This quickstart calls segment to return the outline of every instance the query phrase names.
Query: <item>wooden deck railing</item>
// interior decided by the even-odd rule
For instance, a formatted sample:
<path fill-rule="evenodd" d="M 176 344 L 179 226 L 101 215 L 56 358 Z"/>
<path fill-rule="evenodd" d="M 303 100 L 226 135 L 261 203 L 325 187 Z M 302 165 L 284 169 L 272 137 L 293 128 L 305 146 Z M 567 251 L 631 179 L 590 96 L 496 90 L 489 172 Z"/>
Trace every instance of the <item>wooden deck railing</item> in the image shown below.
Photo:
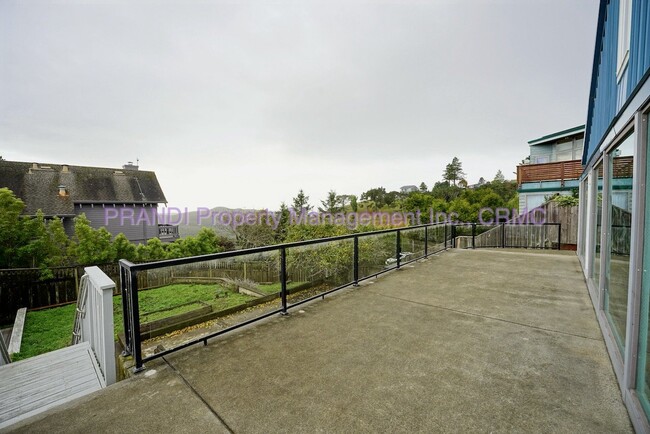
<path fill-rule="evenodd" d="M 521 165 L 517 167 L 517 183 L 520 185 L 525 182 L 556 181 L 561 181 L 578 179 L 582 173 L 583 168 L 580 160 L 570 160 L 568 161 L 554 162 L 550 163 L 534 164 Z"/>
<path fill-rule="evenodd" d="M 517 167 L 517 183 L 520 185 L 525 182 L 555 181 L 559 180 L 561 181 L 578 179 L 582 175 L 583 167 L 580 160 L 570 160 L 559 162 L 521 165 Z M 632 178 L 633 174 L 633 156 L 623 156 L 613 158 L 613 178 Z M 599 176 L 602 177 L 602 167 L 599 172 Z"/>

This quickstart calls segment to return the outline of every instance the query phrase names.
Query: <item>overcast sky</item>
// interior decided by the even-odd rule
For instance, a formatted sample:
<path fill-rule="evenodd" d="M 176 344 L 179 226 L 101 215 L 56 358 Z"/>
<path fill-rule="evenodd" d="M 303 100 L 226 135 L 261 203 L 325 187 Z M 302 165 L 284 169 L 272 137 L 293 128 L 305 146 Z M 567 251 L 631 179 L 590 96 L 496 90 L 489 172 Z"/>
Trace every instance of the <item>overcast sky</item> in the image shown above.
<path fill-rule="evenodd" d="M 390 190 L 424 181 L 430 186 L 440 180 L 445 164 L 458 155 L 471 184 L 481 176 L 491 180 L 498 169 L 513 180 L 517 164 L 528 155 L 527 140 L 585 123 L 598 5 L 597 0 L 409 1 L 237 1 L 117 2 L 107 1 L 33 2 L 1 0 L 0 5 L 0 153 L 6 160 L 114 167 L 139 158 L 141 169 L 155 171 L 171 206 L 277 207 L 303 188 L 315 205 L 332 188 L 340 194 L 357 194 L 380 185 Z"/>

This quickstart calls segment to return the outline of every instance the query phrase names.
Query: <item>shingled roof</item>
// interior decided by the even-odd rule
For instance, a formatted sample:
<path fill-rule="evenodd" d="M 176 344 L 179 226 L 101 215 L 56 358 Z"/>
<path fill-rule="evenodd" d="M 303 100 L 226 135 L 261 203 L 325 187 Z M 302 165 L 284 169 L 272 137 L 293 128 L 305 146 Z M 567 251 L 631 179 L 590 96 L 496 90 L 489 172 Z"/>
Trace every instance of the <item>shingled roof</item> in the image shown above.
<path fill-rule="evenodd" d="M 26 204 L 25 214 L 32 215 L 40 208 L 46 216 L 74 216 L 74 205 L 79 203 L 108 204 L 138 204 L 167 203 L 166 199 L 154 172 L 150 171 L 63 165 L 18 162 L 0 160 L 0 188 L 7 187 Z M 59 186 L 64 186 L 67 195 L 59 195 Z"/>

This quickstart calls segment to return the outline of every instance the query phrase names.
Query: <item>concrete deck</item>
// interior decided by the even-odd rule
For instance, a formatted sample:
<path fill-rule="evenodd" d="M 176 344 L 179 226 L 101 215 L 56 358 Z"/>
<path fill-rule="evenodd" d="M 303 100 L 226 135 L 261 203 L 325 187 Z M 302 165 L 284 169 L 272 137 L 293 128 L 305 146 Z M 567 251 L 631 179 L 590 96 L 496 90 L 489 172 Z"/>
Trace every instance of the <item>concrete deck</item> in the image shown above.
<path fill-rule="evenodd" d="M 576 258 L 573 254 L 493 250 L 470 251 L 450 251 L 357 288 L 306 306 L 303 311 L 273 319 L 203 346 L 190 348 L 148 365 L 149 371 L 12 427 L 14 432 L 237 432 L 476 432 L 632 432 Z"/>

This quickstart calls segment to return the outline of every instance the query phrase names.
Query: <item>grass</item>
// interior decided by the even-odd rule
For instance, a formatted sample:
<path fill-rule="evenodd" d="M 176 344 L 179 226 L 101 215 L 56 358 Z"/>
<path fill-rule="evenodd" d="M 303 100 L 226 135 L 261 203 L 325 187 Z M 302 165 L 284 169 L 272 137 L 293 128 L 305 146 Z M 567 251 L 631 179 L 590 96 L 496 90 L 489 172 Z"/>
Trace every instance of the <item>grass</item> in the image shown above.
<path fill-rule="evenodd" d="M 242 304 L 253 299 L 254 297 L 228 291 L 223 286 L 214 284 L 176 284 L 139 292 L 139 302 L 141 322 L 149 322 L 181 314 L 201 307 L 207 304 L 212 305 L 215 312 Z M 71 340 L 76 304 L 59 307 L 27 312 L 21 348 L 21 352 L 11 356 L 14 361 L 31 357 L 68 346 Z M 114 322 L 115 336 L 123 331 L 123 321 L 121 295 L 113 298 Z M 268 294 L 280 293 L 281 285 L 277 283 L 259 285 L 260 290 Z M 291 282 L 287 286 L 290 290 L 305 282 Z"/>
<path fill-rule="evenodd" d="M 258 287 L 261 291 L 267 294 L 274 294 L 280 292 L 281 288 L 281 282 L 270 284 L 259 284 Z M 289 282 L 287 285 L 287 289 L 292 289 L 296 287 L 305 283 L 306 282 Z"/>
<path fill-rule="evenodd" d="M 17 361 L 68 346 L 71 342 L 76 305 L 72 304 L 56 308 L 27 312 L 25 322 L 21 347 L 21 352 L 12 355 L 12 360 Z"/>
<path fill-rule="evenodd" d="M 176 284 L 163 287 L 139 292 L 139 304 L 142 322 L 148 322 L 176 315 L 200 308 L 205 303 L 213 306 L 216 311 L 239 305 L 253 299 L 253 297 L 228 291 L 220 285 L 190 284 Z M 76 304 L 71 304 L 66 306 L 27 312 L 21 348 L 21 352 L 11 356 L 14 361 L 21 360 L 61 348 L 69 345 L 71 341 Z M 113 301 L 115 335 L 123 331 L 123 321 L 121 296 L 114 296 Z"/>

